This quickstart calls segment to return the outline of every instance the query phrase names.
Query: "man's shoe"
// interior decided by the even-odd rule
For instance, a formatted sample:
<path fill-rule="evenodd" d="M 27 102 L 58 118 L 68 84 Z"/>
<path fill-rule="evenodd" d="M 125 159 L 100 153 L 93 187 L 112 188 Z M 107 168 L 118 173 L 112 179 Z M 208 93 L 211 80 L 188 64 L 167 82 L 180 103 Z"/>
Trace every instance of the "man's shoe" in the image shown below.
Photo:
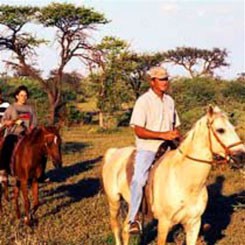
<path fill-rule="evenodd" d="M 129 225 L 129 233 L 132 234 L 139 234 L 142 230 L 141 224 L 137 219 L 136 221 L 130 222 Z"/>

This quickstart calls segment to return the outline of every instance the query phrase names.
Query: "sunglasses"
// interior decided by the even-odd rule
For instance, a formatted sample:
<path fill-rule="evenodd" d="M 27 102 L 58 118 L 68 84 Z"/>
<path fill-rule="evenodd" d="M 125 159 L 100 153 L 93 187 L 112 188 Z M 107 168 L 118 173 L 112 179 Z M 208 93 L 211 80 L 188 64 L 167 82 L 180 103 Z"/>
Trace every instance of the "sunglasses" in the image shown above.
<path fill-rule="evenodd" d="M 169 81 L 169 78 L 167 77 L 163 78 L 160 78 L 157 80 L 162 81 Z"/>

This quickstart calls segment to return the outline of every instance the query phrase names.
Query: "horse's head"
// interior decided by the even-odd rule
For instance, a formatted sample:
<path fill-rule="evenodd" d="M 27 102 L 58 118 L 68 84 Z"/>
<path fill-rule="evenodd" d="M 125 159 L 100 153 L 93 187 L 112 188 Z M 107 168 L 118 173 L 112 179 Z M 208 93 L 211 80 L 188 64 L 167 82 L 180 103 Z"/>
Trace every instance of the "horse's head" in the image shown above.
<path fill-rule="evenodd" d="M 44 136 L 44 143 L 47 150 L 48 155 L 52 158 L 52 161 L 55 167 L 58 168 L 62 166 L 62 162 L 61 145 L 61 138 L 59 132 L 57 128 L 53 126 L 48 126 L 50 127 L 42 127 L 42 129 Z"/>
<path fill-rule="evenodd" d="M 213 153 L 225 158 L 229 156 L 234 160 L 234 162 L 244 164 L 245 160 L 245 146 L 237 134 L 234 127 L 230 122 L 225 114 L 217 107 L 214 108 L 210 105 L 207 113 L 208 123 L 207 121 L 209 132 L 209 138 L 210 148 Z"/>

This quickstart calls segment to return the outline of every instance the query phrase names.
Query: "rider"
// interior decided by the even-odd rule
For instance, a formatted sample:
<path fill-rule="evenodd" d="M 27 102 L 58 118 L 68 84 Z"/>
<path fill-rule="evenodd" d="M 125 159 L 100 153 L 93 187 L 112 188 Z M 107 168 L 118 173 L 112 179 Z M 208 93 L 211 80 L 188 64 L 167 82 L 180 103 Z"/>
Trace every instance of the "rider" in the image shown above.
<path fill-rule="evenodd" d="M 166 93 L 169 87 L 169 77 L 167 71 L 161 67 L 152 67 L 148 72 L 150 84 L 150 89 L 145 93 L 139 97 L 135 104 L 131 119 L 130 124 L 134 129 L 136 140 L 136 148 L 137 148 L 135 160 L 134 173 L 130 187 L 131 191 L 131 196 L 129 212 L 129 233 L 135 233 L 139 232 L 141 228 L 139 223 L 136 218 L 137 213 L 140 206 L 143 194 L 143 188 L 147 180 L 149 171 L 159 146 L 166 140 L 173 140 L 180 137 L 180 134 L 177 128 L 180 124 L 179 118 L 176 110 L 174 101 L 171 96 Z"/>
<path fill-rule="evenodd" d="M 4 140 L 0 156 L 0 178 L 5 179 L 6 175 L 6 170 L 8 175 L 10 172 L 10 162 L 13 151 L 15 146 L 18 141 L 25 133 L 33 128 L 37 125 L 37 121 L 36 114 L 32 106 L 26 103 L 29 97 L 29 92 L 26 86 L 22 85 L 15 90 L 14 94 L 15 102 L 8 107 L 5 111 L 2 118 L 2 123 L 7 129 L 7 135 Z"/>
<path fill-rule="evenodd" d="M 5 111 L 8 107 L 10 104 L 6 101 L 4 99 L 2 95 L 2 91 L 0 87 L 0 128 L 2 127 L 1 120 Z"/>

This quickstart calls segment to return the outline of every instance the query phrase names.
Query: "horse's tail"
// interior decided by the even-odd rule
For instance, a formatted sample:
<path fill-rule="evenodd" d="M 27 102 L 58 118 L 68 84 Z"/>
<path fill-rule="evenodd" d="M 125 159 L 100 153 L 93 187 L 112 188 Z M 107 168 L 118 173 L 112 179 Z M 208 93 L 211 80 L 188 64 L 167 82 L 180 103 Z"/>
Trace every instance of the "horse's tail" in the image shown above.
<path fill-rule="evenodd" d="M 108 171 L 106 169 L 111 165 L 109 164 L 113 155 L 117 150 L 117 148 L 109 148 L 106 152 L 104 156 L 103 164 L 102 168 L 102 172 L 101 177 L 102 177 L 101 181 L 103 189 L 104 190 L 105 190 L 105 186 L 106 176 Z"/>
<path fill-rule="evenodd" d="M 106 152 L 104 158 L 104 164 L 107 164 L 110 160 L 112 156 L 116 151 L 118 148 L 109 148 Z"/>

